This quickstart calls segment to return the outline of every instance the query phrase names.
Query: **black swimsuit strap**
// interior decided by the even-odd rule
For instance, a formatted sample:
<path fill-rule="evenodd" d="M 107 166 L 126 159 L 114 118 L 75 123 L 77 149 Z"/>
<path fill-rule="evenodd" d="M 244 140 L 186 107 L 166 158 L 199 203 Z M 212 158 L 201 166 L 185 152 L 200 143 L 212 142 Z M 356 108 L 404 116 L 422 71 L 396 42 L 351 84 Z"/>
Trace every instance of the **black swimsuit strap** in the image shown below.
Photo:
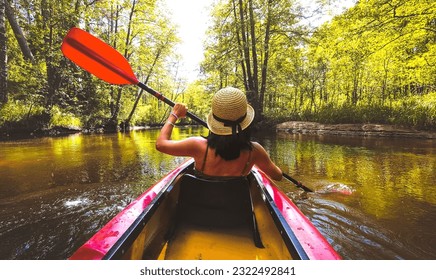
<path fill-rule="evenodd" d="M 206 152 L 205 153 L 202 166 L 201 171 L 203 174 L 204 172 L 204 170 L 205 166 L 208 153 L 209 144 L 207 144 Z"/>
<path fill-rule="evenodd" d="M 244 166 L 243 170 L 242 171 L 241 176 L 244 176 L 245 171 L 246 173 L 247 168 L 250 164 L 251 162 L 252 152 L 250 149 L 249 152 L 248 160 Z"/>

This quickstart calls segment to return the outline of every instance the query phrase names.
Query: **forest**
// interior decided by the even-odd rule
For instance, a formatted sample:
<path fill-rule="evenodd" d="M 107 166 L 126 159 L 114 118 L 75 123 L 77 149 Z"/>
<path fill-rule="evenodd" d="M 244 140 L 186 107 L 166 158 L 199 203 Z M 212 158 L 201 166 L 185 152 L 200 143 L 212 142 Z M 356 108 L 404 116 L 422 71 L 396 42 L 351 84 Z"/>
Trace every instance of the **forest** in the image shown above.
<path fill-rule="evenodd" d="M 342 13 L 319 25 L 312 20 L 335 5 L 339 0 L 314 0 L 310 11 L 303 5 L 304 1 L 290 0 L 215 0 L 210 14 L 211 20 L 204 43 L 204 58 L 200 66 L 202 76 L 193 82 L 180 75 L 181 57 L 175 50 L 180 40 L 177 27 L 162 0 L 0 0 L 0 135 L 23 131 L 35 132 L 61 128 L 93 131 L 98 130 L 111 131 L 138 126 L 158 125 L 164 122 L 171 108 L 135 86 L 122 86 L 110 85 L 77 66 L 63 55 L 60 48 L 64 37 L 72 27 L 78 27 L 91 33 L 116 49 L 127 59 L 139 80 L 174 101 L 187 104 L 191 112 L 202 118 L 208 114 L 210 97 L 221 87 L 234 86 L 243 89 L 256 111 L 256 123 L 268 125 L 290 120 L 313 121 L 324 123 L 378 123 L 412 127 L 424 130 L 436 130 L 436 3 L 432 0 L 360 0 Z"/>

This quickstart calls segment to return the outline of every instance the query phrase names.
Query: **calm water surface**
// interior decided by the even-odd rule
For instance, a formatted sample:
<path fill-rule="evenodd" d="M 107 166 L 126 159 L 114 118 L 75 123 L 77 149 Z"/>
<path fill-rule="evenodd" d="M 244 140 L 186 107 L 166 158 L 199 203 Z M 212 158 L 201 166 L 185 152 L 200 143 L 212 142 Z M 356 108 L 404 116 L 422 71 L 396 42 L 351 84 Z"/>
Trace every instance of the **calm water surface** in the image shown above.
<path fill-rule="evenodd" d="M 255 138 L 269 151 L 274 161 L 288 174 L 316 191 L 308 195 L 285 180 L 278 184 L 293 200 L 341 255 L 346 259 L 436 259 L 436 140 L 423 140 L 351 137 L 328 137 L 281 134 L 273 135 L 256 134 Z M 142 192 L 185 160 L 158 153 L 154 147 L 158 130 L 146 130 L 127 134 L 93 135 L 74 135 L 56 138 L 45 138 L 0 142 L 0 259 L 66 259 L 101 227 Z M 187 128 L 174 130 L 173 137 L 178 138 L 207 133 L 204 129 Z"/>

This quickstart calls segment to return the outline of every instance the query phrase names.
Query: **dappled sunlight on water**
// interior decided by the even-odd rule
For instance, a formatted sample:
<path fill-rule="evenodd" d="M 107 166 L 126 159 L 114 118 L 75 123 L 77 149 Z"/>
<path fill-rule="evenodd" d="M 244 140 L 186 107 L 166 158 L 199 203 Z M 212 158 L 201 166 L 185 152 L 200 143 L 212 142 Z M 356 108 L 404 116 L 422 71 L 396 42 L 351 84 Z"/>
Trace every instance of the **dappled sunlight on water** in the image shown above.
<path fill-rule="evenodd" d="M 316 192 L 306 193 L 285 179 L 277 184 L 295 202 L 340 254 L 346 259 L 436 259 L 435 221 L 436 217 L 436 143 L 425 140 L 402 140 L 334 137 L 318 137 L 295 135 L 269 135 L 256 134 L 254 139 L 266 147 L 273 159 L 285 172 Z M 0 142 L 0 237 L 1 243 L 0 259 L 66 259 L 109 220 L 151 185 L 187 159 L 157 153 L 154 145 L 159 130 L 147 130 L 124 134 L 120 133 L 101 135 L 73 135 L 65 137 L 35 139 Z M 173 139 L 196 135 L 206 135 L 206 129 L 190 128 L 174 130 Z"/>

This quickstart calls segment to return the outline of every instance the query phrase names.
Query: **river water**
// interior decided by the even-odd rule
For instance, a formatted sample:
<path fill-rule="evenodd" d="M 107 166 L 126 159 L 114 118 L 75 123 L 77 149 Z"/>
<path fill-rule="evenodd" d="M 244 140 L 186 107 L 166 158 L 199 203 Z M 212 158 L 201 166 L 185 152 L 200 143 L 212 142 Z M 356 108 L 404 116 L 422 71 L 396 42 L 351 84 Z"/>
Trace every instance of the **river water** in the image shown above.
<path fill-rule="evenodd" d="M 345 260 L 436 259 L 436 141 L 419 139 L 390 139 L 386 138 L 314 136 L 267 133 L 254 135 L 255 140 L 262 143 L 282 170 L 312 189 L 314 193 L 306 193 L 285 179 L 278 184 L 302 210 Z M 90 135 L 77 134 L 63 137 L 28 139 L 0 142 L 0 259 L 66 259 L 101 227 L 142 192 L 186 159 L 160 154 L 153 148 L 158 130 L 143 130 L 126 134 Z M 173 131 L 173 139 L 194 135 L 206 135 L 206 130 L 198 128 L 180 128 Z"/>

